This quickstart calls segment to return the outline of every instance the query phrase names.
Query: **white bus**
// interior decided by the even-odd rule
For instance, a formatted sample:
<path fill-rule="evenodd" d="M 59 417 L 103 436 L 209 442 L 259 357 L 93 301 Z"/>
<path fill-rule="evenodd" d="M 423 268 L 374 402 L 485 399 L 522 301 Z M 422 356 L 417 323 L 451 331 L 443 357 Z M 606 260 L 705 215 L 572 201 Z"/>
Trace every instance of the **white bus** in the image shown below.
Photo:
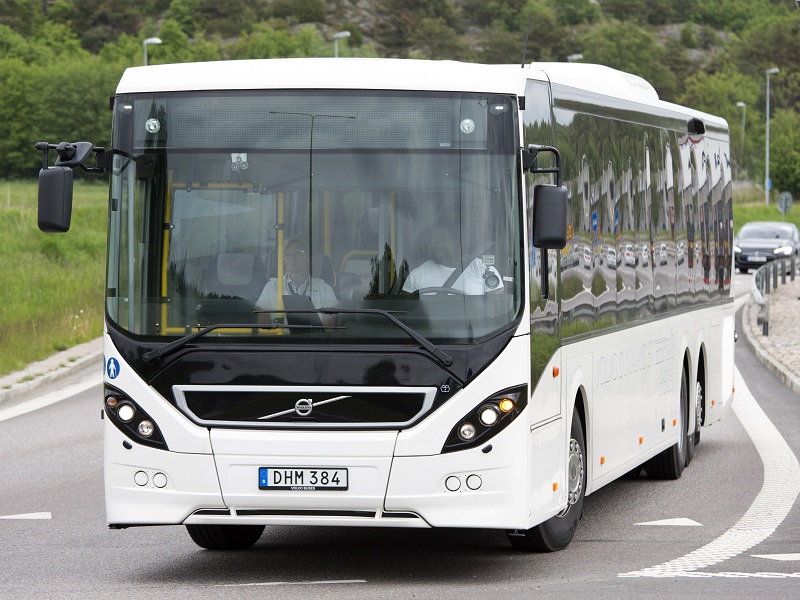
<path fill-rule="evenodd" d="M 576 531 L 585 496 L 629 472 L 676 479 L 690 462 L 702 427 L 721 417 L 733 399 L 734 303 L 730 293 L 732 214 L 729 136 L 725 120 L 658 100 L 655 90 L 639 77 L 588 64 L 485 65 L 377 59 L 286 59 L 150 66 L 126 70 L 113 101 L 113 148 L 104 150 L 89 143 L 37 144 L 45 163 L 40 175 L 40 227 L 47 232 L 68 230 L 74 168 L 110 172 L 105 344 L 105 498 L 110 528 L 184 524 L 195 543 L 210 549 L 248 548 L 257 542 L 267 525 L 489 528 L 504 530 L 517 549 L 551 551 L 566 548 Z"/>

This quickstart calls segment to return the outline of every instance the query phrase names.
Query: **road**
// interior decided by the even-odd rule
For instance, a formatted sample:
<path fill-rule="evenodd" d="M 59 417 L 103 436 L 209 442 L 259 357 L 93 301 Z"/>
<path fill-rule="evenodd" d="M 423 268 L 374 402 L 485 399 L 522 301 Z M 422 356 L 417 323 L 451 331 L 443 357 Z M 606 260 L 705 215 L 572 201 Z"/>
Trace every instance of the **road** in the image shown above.
<path fill-rule="evenodd" d="M 678 482 L 623 479 L 600 490 L 587 499 L 577 536 L 567 550 L 551 555 L 512 552 L 502 532 L 474 530 L 380 530 L 345 528 L 269 528 L 254 549 L 247 552 L 211 552 L 196 548 L 182 527 L 106 529 L 103 506 L 101 392 L 99 385 L 33 411 L 18 415 L 33 400 L 48 405 L 55 390 L 39 390 L 35 397 L 0 408 L 0 598 L 257 598 L 510 598 L 527 597 L 658 598 L 693 595 L 714 598 L 800 598 L 800 514 L 792 496 L 800 447 L 799 399 L 762 368 L 741 340 L 735 352 L 741 380 L 737 382 L 736 412 L 704 431 L 693 462 Z M 57 384 L 61 390 L 98 371 L 94 368 Z M 758 405 L 781 435 L 759 426 Z M 735 285 L 743 294 L 750 278 L 737 275 Z M 763 444 L 757 450 L 750 434 Z"/>

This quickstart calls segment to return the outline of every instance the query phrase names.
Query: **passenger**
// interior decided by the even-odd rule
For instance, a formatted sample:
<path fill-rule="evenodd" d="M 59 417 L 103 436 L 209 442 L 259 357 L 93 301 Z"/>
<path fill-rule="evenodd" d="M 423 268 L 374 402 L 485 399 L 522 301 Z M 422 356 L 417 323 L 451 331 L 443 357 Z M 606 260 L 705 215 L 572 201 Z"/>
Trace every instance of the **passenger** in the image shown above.
<path fill-rule="evenodd" d="M 322 280 L 311 276 L 309 270 L 310 254 L 306 245 L 302 239 L 294 237 L 287 240 L 284 244 L 284 263 L 285 269 L 283 285 L 283 295 L 304 295 L 310 297 L 312 303 L 315 308 L 329 308 L 338 305 L 335 293 L 329 284 Z M 255 305 L 257 310 L 277 309 L 278 282 L 277 278 L 273 278 L 268 281 Z M 335 321 L 335 315 L 320 315 L 323 324 L 329 325 Z M 259 322 L 267 323 L 272 321 L 271 313 L 260 313 Z"/>
<path fill-rule="evenodd" d="M 478 256 L 461 270 L 462 259 L 460 238 L 457 224 L 441 221 L 431 232 L 430 246 L 432 258 L 410 272 L 403 285 L 401 295 L 407 295 L 428 289 L 432 292 L 436 289 L 453 289 L 468 295 L 478 295 L 501 292 L 503 288 L 502 280 L 494 267 L 487 267 Z M 452 278 L 458 268 L 458 276 Z"/>

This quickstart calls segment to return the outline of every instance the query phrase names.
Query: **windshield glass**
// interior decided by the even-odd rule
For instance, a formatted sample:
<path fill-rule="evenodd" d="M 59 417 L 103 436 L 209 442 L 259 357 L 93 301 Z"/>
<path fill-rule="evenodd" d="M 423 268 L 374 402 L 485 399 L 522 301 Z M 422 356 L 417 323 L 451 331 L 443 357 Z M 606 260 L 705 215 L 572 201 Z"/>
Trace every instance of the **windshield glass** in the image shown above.
<path fill-rule="evenodd" d="M 521 310 L 521 290 L 516 108 L 513 98 L 500 95 L 391 92 L 249 92 L 123 96 L 115 98 L 114 163 L 111 194 L 107 299 L 108 319 L 138 336 L 181 336 L 211 325 L 230 324 L 208 336 L 256 340 L 260 343 L 385 340 L 414 343 L 401 328 L 373 310 L 384 310 L 429 339 L 453 343 L 477 342 L 511 326 Z M 318 315 L 300 312 L 322 308 L 356 311 Z M 271 323 L 273 330 L 246 326 Z"/>
<path fill-rule="evenodd" d="M 753 226 L 743 226 L 739 235 L 740 239 L 792 239 L 792 230 L 788 227 L 761 225 L 755 225 Z"/>

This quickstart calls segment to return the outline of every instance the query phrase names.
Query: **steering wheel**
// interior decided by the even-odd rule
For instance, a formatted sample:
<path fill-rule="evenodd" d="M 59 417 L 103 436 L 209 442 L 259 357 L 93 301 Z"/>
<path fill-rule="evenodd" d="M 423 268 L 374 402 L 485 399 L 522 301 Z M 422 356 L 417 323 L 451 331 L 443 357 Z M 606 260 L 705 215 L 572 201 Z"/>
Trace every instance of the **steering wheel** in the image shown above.
<path fill-rule="evenodd" d="M 430 287 L 420 288 L 417 292 L 420 296 L 425 295 L 434 294 L 432 295 L 446 294 L 450 294 L 459 295 L 463 296 L 466 295 L 464 291 L 455 288 L 444 286 L 440 287 Z"/>

